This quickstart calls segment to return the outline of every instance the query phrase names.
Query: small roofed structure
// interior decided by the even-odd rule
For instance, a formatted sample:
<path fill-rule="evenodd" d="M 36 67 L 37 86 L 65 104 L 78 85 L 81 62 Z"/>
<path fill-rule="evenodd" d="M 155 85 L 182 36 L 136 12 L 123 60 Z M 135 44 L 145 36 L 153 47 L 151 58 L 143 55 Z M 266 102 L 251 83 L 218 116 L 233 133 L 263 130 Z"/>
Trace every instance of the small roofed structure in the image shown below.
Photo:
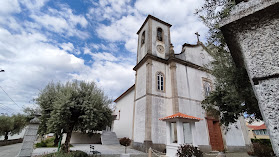
<path fill-rule="evenodd" d="M 195 138 L 196 134 L 195 127 L 195 123 L 203 119 L 196 117 L 188 115 L 178 112 L 179 113 L 162 118 L 158 119 L 166 122 L 167 130 L 166 129 L 167 145 L 166 143 L 167 156 L 175 156 L 177 152 L 178 147 L 182 144 L 189 144 L 195 146 L 197 146 Z"/>

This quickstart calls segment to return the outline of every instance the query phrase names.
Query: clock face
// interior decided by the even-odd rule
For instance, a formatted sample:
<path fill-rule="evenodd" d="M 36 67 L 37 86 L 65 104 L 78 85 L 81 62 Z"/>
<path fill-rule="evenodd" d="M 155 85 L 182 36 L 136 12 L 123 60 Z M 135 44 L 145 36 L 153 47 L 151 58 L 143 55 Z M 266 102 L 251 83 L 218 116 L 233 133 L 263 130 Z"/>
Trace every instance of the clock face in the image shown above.
<path fill-rule="evenodd" d="M 157 51 L 161 53 L 165 52 L 164 51 L 164 47 L 161 45 L 157 45 Z"/>

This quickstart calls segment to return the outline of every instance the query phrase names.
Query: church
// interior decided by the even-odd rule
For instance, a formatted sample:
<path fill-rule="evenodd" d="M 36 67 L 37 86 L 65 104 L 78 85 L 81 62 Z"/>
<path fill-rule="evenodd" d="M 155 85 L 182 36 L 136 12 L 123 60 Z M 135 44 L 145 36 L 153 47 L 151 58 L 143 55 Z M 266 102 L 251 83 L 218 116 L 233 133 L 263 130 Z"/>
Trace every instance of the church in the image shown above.
<path fill-rule="evenodd" d="M 118 138 L 129 137 L 132 141 L 132 147 L 145 152 L 149 147 L 161 151 L 167 151 L 167 156 L 174 156 L 179 145 L 185 143 L 194 145 L 199 147 L 202 151 L 207 152 L 214 150 L 221 151 L 225 150 L 230 151 L 245 151 L 251 144 L 243 117 L 240 117 L 233 127 L 228 131 L 219 125 L 219 120 L 207 115 L 206 111 L 201 107 L 201 103 L 214 87 L 214 79 L 205 65 L 214 59 L 209 54 L 206 47 L 198 40 L 196 44 L 184 44 L 180 53 L 174 53 L 173 47 L 171 43 L 170 30 L 172 25 L 153 16 L 149 15 L 148 16 L 138 31 L 137 63 L 133 69 L 135 72 L 135 84 L 133 85 L 115 100 L 116 106 L 114 112 L 116 117 L 111 130 L 115 132 Z"/>

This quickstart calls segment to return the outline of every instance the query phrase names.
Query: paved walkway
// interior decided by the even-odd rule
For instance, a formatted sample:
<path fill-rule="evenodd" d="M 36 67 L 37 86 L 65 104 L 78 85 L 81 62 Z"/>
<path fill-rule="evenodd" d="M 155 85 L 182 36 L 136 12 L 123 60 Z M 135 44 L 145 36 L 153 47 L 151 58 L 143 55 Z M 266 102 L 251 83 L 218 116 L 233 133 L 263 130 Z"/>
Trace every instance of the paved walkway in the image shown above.
<path fill-rule="evenodd" d="M 22 144 L 23 143 L 16 143 L 18 144 L 14 144 L 5 146 L 0 146 L 0 157 L 16 157 L 18 154 L 21 148 Z"/>
<path fill-rule="evenodd" d="M 225 153 L 226 157 L 251 157 L 245 152 L 235 152 L 233 153 Z M 204 153 L 204 157 L 215 157 L 219 154 L 217 153 L 211 153 L 213 154 L 208 153 Z"/>
<path fill-rule="evenodd" d="M 98 151 L 102 153 L 100 154 L 120 154 L 124 153 L 125 149 L 125 147 L 120 145 L 109 145 L 91 144 L 95 147 L 95 151 Z M 57 148 L 38 148 L 34 149 L 32 156 L 36 156 L 44 154 L 47 154 L 58 151 L 57 150 Z M 73 144 L 73 147 L 70 148 L 70 150 L 80 150 L 85 152 L 89 154 L 90 152 L 90 144 Z M 129 148 L 127 148 L 127 153 L 134 154 L 144 154 L 143 152 L 139 151 Z"/>

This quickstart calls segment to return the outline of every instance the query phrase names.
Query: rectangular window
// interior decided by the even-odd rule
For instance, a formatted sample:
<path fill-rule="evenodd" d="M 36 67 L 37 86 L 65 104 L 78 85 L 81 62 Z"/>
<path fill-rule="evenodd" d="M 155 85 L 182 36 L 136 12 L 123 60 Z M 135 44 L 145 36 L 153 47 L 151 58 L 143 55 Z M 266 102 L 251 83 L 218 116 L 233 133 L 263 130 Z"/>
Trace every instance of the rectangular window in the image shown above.
<path fill-rule="evenodd" d="M 157 73 L 157 89 L 161 91 L 164 91 L 164 75 L 161 73 Z"/>

